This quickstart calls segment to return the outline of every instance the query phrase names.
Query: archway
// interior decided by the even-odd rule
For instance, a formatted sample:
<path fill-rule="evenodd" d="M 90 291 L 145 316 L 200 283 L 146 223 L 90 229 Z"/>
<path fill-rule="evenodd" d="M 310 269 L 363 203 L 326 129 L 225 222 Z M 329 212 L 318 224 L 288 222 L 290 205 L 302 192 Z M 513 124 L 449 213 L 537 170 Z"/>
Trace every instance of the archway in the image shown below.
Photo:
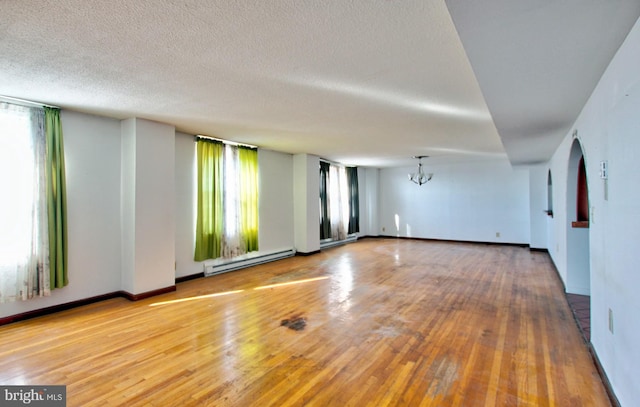
<path fill-rule="evenodd" d="M 566 210 L 567 218 L 567 271 L 565 284 L 568 299 L 576 317 L 578 323 L 587 339 L 590 340 L 590 258 L 588 184 L 586 172 L 586 162 L 580 142 L 578 138 L 574 138 L 570 153 L 568 165 Z"/>

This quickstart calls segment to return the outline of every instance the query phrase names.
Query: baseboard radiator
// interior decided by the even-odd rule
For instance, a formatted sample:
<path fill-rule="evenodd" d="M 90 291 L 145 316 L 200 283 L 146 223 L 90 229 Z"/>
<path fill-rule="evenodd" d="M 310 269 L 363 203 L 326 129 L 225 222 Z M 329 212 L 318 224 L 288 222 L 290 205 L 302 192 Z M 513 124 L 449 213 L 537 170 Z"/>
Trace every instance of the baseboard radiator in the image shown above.
<path fill-rule="evenodd" d="M 204 272 L 205 276 L 210 276 L 223 273 L 241 269 L 256 265 L 278 260 L 294 256 L 296 252 L 294 248 L 284 250 L 260 254 L 251 253 L 231 259 L 219 259 L 207 261 L 204 262 Z"/>
<path fill-rule="evenodd" d="M 357 235 L 353 234 L 352 235 L 348 235 L 345 239 L 341 240 L 326 240 L 321 242 L 320 245 L 320 249 L 324 249 L 353 242 L 357 240 Z"/>

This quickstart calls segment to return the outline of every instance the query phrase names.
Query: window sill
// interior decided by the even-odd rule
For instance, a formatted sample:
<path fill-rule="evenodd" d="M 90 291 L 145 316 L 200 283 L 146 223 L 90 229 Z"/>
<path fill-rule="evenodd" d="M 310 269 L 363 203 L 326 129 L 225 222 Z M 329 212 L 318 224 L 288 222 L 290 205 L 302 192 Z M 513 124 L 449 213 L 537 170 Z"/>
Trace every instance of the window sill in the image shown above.
<path fill-rule="evenodd" d="M 589 221 L 573 221 L 570 225 L 574 228 L 589 228 Z"/>

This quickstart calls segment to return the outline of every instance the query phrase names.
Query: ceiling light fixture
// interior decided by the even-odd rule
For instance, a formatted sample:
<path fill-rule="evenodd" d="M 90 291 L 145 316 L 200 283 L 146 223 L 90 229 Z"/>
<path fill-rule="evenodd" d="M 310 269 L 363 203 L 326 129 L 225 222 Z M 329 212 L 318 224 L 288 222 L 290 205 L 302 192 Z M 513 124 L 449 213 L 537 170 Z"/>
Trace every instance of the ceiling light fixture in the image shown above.
<path fill-rule="evenodd" d="M 422 161 L 421 163 L 422 158 L 428 158 L 428 156 L 415 156 L 412 158 L 416 158 L 419 160 L 417 172 L 412 173 L 408 174 L 409 180 L 419 185 L 423 185 L 432 179 L 434 173 L 425 174 L 422 167 Z"/>

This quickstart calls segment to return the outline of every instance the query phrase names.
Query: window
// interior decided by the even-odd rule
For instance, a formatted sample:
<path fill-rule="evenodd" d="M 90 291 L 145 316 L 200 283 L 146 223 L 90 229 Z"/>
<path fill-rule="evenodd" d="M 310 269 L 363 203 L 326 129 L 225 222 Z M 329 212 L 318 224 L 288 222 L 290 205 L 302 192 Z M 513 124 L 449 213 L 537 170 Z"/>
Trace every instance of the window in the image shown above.
<path fill-rule="evenodd" d="M 0 102 L 0 187 L 3 193 L 0 203 L 0 302 L 29 299 L 34 297 L 50 295 L 50 289 L 64 287 L 68 282 L 66 271 L 66 206 L 63 147 L 58 109 L 26 107 Z"/>
<path fill-rule="evenodd" d="M 359 232 L 359 209 L 357 167 L 345 167 L 320 161 L 320 240 L 343 240 L 349 235 Z"/>
<path fill-rule="evenodd" d="M 228 258 L 258 250 L 258 183 L 257 150 L 253 148 L 229 144 L 216 140 L 198 137 L 196 141 L 197 167 L 197 207 L 195 261 L 200 261 L 222 257 Z"/>

